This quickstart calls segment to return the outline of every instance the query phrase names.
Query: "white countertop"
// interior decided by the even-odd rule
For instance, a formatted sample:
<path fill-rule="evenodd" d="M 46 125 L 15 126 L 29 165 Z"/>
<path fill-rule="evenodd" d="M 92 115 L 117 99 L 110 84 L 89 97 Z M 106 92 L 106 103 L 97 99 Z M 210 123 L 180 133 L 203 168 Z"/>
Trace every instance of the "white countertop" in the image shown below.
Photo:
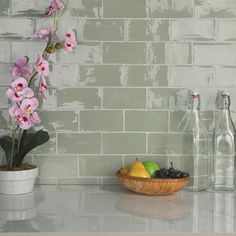
<path fill-rule="evenodd" d="M 0 232 L 171 232 L 226 232 L 231 233 L 236 232 L 236 192 L 202 192 L 194 193 L 183 190 L 173 195 L 161 196 L 150 196 L 140 195 L 127 191 L 121 186 L 76 185 L 64 186 L 42 186 L 36 186 L 35 191 L 29 194 L 12 196 L 10 195 L 0 195 Z"/>

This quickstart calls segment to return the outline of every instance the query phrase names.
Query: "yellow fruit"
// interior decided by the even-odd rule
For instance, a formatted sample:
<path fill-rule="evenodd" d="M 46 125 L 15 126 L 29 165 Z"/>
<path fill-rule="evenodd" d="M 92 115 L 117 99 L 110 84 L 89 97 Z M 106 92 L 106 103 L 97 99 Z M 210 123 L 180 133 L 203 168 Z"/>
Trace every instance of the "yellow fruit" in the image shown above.
<path fill-rule="evenodd" d="M 122 168 L 121 167 L 120 172 L 122 174 L 128 174 L 129 170 L 129 167 L 126 166 Z"/>
<path fill-rule="evenodd" d="M 130 168 L 128 175 L 131 176 L 135 177 L 150 178 L 150 176 L 149 174 L 146 170 L 144 166 L 141 161 L 140 162 L 137 158 L 136 160 L 132 165 Z"/>

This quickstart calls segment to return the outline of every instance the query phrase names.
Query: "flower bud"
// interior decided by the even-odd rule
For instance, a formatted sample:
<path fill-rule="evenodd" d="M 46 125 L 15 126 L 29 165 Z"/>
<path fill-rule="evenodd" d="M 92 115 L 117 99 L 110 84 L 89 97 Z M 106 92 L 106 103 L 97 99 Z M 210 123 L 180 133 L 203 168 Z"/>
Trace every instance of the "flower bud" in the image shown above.
<path fill-rule="evenodd" d="M 54 47 L 59 50 L 60 49 L 62 49 L 62 44 L 59 42 L 57 42 Z"/>
<path fill-rule="evenodd" d="M 47 52 L 50 54 L 53 54 L 55 52 L 55 48 L 51 46 L 47 48 Z"/>

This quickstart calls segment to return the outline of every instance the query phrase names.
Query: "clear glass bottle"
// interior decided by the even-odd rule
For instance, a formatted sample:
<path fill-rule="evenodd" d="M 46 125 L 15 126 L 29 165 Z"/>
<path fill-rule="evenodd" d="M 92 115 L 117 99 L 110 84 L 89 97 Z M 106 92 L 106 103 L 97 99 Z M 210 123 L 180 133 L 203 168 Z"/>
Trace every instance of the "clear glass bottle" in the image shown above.
<path fill-rule="evenodd" d="M 234 190 L 235 188 L 235 133 L 236 135 L 234 124 L 233 124 L 230 112 L 230 98 L 229 93 L 223 92 L 221 96 L 222 100 L 222 107 L 219 114 L 214 131 L 213 138 L 213 152 L 214 150 L 213 159 L 213 188 L 217 190 Z"/>
<path fill-rule="evenodd" d="M 193 91 L 192 96 L 192 106 L 190 114 L 185 126 L 184 131 L 185 140 L 183 145 L 187 145 L 188 159 L 186 164 L 188 173 L 190 174 L 191 180 L 186 187 L 187 190 L 194 191 L 202 191 L 208 189 L 209 179 L 209 170 L 208 147 L 208 137 L 206 129 L 200 117 L 200 97 L 199 93 Z"/>

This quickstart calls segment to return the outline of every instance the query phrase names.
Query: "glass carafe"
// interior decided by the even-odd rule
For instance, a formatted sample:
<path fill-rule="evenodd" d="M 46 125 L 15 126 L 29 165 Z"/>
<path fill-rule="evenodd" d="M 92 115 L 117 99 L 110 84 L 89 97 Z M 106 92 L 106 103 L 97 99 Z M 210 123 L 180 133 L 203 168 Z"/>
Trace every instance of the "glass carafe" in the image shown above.
<path fill-rule="evenodd" d="M 235 190 L 235 128 L 231 118 L 230 109 L 230 98 L 229 93 L 223 92 L 221 96 L 222 106 L 220 110 L 219 114 L 214 131 L 213 138 L 213 153 L 214 151 L 213 160 L 213 188 L 217 190 Z"/>

